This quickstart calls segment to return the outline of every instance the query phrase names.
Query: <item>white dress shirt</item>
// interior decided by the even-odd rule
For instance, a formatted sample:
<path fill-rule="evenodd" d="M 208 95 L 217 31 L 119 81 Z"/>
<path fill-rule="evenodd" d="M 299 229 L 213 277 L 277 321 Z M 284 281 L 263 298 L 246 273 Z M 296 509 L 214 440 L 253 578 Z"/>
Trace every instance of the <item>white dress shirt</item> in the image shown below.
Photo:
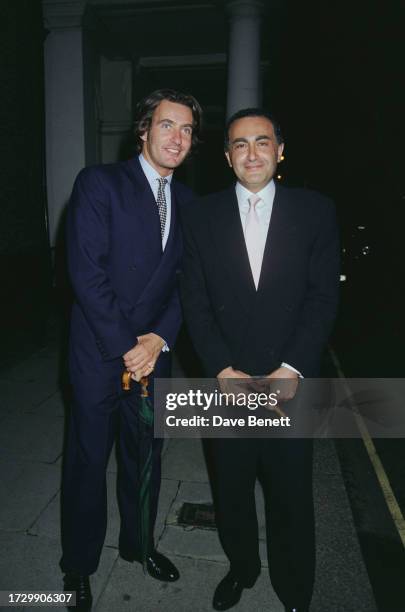
<path fill-rule="evenodd" d="M 244 235 L 245 237 L 246 220 L 250 205 L 248 200 L 255 195 L 261 199 L 256 205 L 256 212 L 259 220 L 261 231 L 260 239 L 261 243 L 260 246 L 263 255 L 266 242 L 272 212 L 275 193 L 275 187 L 274 180 L 271 180 L 263 189 L 255 194 L 252 193 L 238 182 L 236 184 L 236 193 L 241 221 Z M 293 371 L 302 377 L 301 373 L 289 364 L 284 362 L 280 365 Z"/>
<path fill-rule="evenodd" d="M 142 169 L 147 179 L 156 200 L 157 202 L 157 197 L 159 185 L 159 180 L 161 176 L 141 154 L 139 157 L 139 161 Z M 167 210 L 165 228 L 162 240 L 162 250 L 164 251 L 168 238 L 170 230 L 171 214 L 171 191 L 170 187 L 173 176 L 171 173 L 170 175 L 166 176 L 167 182 L 165 186 L 165 194 L 167 206 Z"/>
<path fill-rule="evenodd" d="M 272 179 L 262 190 L 255 194 L 254 194 L 249 191 L 238 182 L 236 185 L 236 192 L 238 203 L 240 216 L 244 235 L 245 237 L 246 221 L 249 208 L 249 199 L 255 195 L 261 199 L 256 205 L 255 209 L 259 220 L 261 231 L 260 240 L 261 242 L 260 247 L 263 254 L 267 237 L 273 205 L 275 193 L 275 185 Z"/>

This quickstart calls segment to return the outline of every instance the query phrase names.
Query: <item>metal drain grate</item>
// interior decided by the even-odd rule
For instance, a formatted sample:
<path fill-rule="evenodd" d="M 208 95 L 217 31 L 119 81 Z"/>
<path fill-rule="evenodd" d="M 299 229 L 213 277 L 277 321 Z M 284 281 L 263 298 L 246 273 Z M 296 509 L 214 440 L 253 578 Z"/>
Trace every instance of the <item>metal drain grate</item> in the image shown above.
<path fill-rule="evenodd" d="M 209 503 L 196 503 L 184 502 L 179 513 L 177 521 L 179 525 L 199 527 L 209 529 L 216 529 L 215 514 L 213 504 Z"/>

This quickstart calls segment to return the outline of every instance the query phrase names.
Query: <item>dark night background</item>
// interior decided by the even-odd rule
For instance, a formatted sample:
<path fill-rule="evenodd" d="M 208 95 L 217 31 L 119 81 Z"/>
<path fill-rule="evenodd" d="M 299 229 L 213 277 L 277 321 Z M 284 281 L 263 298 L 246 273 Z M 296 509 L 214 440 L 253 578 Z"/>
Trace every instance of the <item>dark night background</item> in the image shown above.
<path fill-rule="evenodd" d="M 267 2 L 262 24 L 263 102 L 280 120 L 286 140 L 285 161 L 278 167 L 284 185 L 312 187 L 332 197 L 336 202 L 342 238 L 342 272 L 347 278 L 342 284 L 340 313 L 331 342 L 347 377 L 404 377 L 404 288 L 405 198 L 402 119 L 405 99 L 402 84 L 402 12 L 399 2 L 371 0 L 324 2 L 320 0 L 275 0 Z M 0 264 L 1 286 L 0 313 L 0 367 L 18 362 L 60 334 L 66 339 L 70 294 L 63 264 L 63 243 L 52 253 L 48 241 L 45 146 L 43 43 L 46 37 L 40 0 L 2 0 L 0 4 L 1 44 L 0 157 L 1 194 L 0 215 Z M 165 6 L 154 25 L 157 33 L 154 41 L 145 29 L 143 40 L 133 38 L 132 23 L 99 11 L 97 15 L 97 30 L 84 28 L 87 42 L 99 54 L 125 56 L 125 44 L 149 45 L 145 55 L 181 55 L 205 53 L 227 53 L 227 20 L 221 0 L 213 3 L 212 10 L 205 13 L 205 22 L 197 18 L 186 1 L 178 0 L 179 13 L 165 13 Z M 200 194 L 222 188 L 233 179 L 223 159 L 222 146 L 226 99 L 226 68 L 222 66 L 195 71 L 181 68 L 140 72 L 137 77 L 133 102 L 155 88 L 168 86 L 193 92 L 207 111 L 208 120 L 200 152 L 189 162 L 192 168 L 180 168 L 178 175 Z M 378 540 L 367 526 L 369 508 L 378 508 L 378 520 L 385 521 L 389 532 L 395 531 L 360 439 L 336 443 L 360 542 L 377 601 L 385 602 L 403 582 L 403 549 L 396 534 Z M 376 440 L 376 446 L 391 479 L 402 513 L 405 507 L 403 440 Z M 403 608 L 384 606 L 379 609 L 396 611 Z M 92 6 L 85 18 L 92 17 Z"/>
<path fill-rule="evenodd" d="M 304 2 L 290 0 L 269 5 L 262 24 L 263 103 L 279 117 L 286 139 L 286 159 L 279 168 L 284 184 L 308 186 L 328 194 L 336 201 L 342 234 L 343 258 L 342 272 L 348 276 L 342 285 L 342 305 L 333 343 L 349 376 L 398 376 L 403 373 L 402 346 L 404 336 L 401 328 L 403 307 L 402 276 L 404 209 L 405 205 L 402 166 L 401 111 L 404 99 L 401 84 L 400 7 L 396 2 L 382 3 L 375 1 L 327 3 L 311 0 Z M 1 319 L 2 343 L 12 354 L 42 341 L 48 330 L 48 317 L 61 293 L 52 288 L 51 257 L 47 239 L 44 152 L 43 42 L 45 35 L 40 0 L 2 1 L 0 17 L 2 26 L 1 187 L 0 261 L 2 282 Z M 222 159 L 222 124 L 224 117 L 226 81 L 221 71 L 199 74 L 194 89 L 188 73 L 149 74 L 139 87 L 139 96 L 154 87 L 169 85 L 193 91 L 204 106 L 214 103 L 222 109 L 204 135 L 204 143 L 193 162 L 193 186 L 200 194 L 220 188 L 232 179 Z M 212 14 L 214 52 L 226 51 L 226 36 L 215 37 L 215 29 L 226 32 L 226 20 L 220 2 Z M 173 38 L 174 49 L 167 48 L 167 53 L 190 52 L 181 45 L 191 44 L 192 38 L 183 34 Z"/>

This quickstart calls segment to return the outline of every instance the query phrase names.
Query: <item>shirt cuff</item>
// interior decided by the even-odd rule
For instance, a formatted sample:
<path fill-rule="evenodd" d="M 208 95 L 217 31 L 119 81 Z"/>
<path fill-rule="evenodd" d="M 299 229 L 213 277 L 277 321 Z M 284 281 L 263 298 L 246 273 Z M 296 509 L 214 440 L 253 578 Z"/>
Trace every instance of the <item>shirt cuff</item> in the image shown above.
<path fill-rule="evenodd" d="M 162 348 L 162 352 L 170 352 L 170 349 L 166 342 L 164 340 L 163 338 L 163 340 L 165 343 L 163 347 Z"/>
<path fill-rule="evenodd" d="M 300 372 L 290 365 L 288 363 L 282 362 L 281 365 L 281 367 L 284 367 L 296 373 L 300 378 L 304 378 L 302 374 Z"/>

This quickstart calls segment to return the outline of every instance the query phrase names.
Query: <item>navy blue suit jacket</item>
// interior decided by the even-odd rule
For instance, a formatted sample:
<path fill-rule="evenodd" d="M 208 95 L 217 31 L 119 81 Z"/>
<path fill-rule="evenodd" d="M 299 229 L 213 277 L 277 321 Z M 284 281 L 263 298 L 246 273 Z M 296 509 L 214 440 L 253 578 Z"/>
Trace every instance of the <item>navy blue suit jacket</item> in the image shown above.
<path fill-rule="evenodd" d="M 181 323 L 181 312 L 176 284 L 182 245 L 177 208 L 192 198 L 192 191 L 174 180 L 171 184 L 172 211 L 170 232 L 164 253 L 162 249 L 158 209 L 151 189 L 137 158 L 125 162 L 91 167 L 81 170 L 76 180 L 68 208 L 67 227 L 68 265 L 76 300 L 72 311 L 70 354 L 70 366 L 73 383 L 91 378 L 98 384 L 97 378 L 123 369 L 122 355 L 136 344 L 137 336 L 150 332 L 158 333 L 172 348 Z M 166 358 L 163 353 L 156 364 L 155 374 L 167 375 Z"/>

